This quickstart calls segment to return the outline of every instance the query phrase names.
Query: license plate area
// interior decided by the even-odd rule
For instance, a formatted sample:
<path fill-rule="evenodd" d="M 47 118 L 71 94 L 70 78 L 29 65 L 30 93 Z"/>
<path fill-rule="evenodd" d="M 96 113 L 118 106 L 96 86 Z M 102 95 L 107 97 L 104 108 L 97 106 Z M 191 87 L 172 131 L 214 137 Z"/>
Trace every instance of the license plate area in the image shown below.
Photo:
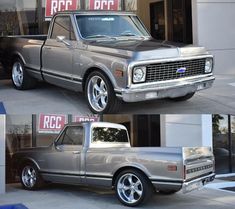
<path fill-rule="evenodd" d="M 192 191 L 201 189 L 204 185 L 202 181 L 200 181 L 196 182 L 190 183 L 184 186 L 183 189 L 183 193 L 188 193 Z"/>

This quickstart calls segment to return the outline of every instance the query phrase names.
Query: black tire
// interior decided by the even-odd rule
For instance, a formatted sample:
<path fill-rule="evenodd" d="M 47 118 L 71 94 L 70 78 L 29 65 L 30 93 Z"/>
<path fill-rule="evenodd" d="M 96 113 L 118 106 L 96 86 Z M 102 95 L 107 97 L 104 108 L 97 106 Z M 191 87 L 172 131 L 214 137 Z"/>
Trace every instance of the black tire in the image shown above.
<path fill-rule="evenodd" d="M 170 98 L 170 100 L 177 102 L 186 101 L 191 99 L 195 94 L 195 91 L 194 93 L 190 93 L 184 96 L 175 98 Z"/>
<path fill-rule="evenodd" d="M 85 94 L 88 104 L 89 107 L 92 112 L 96 114 L 110 114 L 118 112 L 119 109 L 121 105 L 121 101 L 116 97 L 112 83 L 110 81 L 105 74 L 99 71 L 95 71 L 91 73 L 86 80 L 85 87 Z M 94 91 L 96 91 L 96 95 L 98 91 L 93 88 L 92 85 L 94 85 L 91 81 L 96 78 L 98 78 L 103 81 L 104 81 L 105 85 L 105 92 L 107 92 L 106 107 L 105 104 L 102 108 L 97 107 L 96 109 L 96 105 L 92 103 L 92 98 Z M 102 106 L 101 101 L 100 102 L 96 102 L 98 106 Z"/>
<path fill-rule="evenodd" d="M 32 163 L 28 162 L 29 163 L 25 163 L 23 166 L 22 165 L 19 174 L 21 183 L 24 189 L 29 190 L 36 190 L 41 188 L 44 184 L 44 182 L 39 172 L 37 167 Z M 30 170 L 31 174 L 26 171 Z M 27 179 L 25 175 L 27 175 L 28 179 L 27 181 Z M 31 179 L 33 179 L 33 183 L 32 184 Z"/>
<path fill-rule="evenodd" d="M 32 89 L 36 86 L 37 80 L 29 75 L 25 69 L 24 63 L 20 60 L 22 59 L 16 58 L 18 59 L 15 59 L 12 65 L 12 68 L 11 77 L 14 88 L 18 90 L 25 90 Z M 16 78 L 16 74 L 15 72 L 17 68 L 21 73 L 21 78 L 20 80 Z"/>
<path fill-rule="evenodd" d="M 154 189 L 153 191 L 153 186 L 147 177 L 141 172 L 137 170 L 131 169 L 129 170 L 125 170 L 120 173 L 117 177 L 115 181 L 115 189 L 116 195 L 119 201 L 126 206 L 130 207 L 134 207 L 144 203 L 152 196 Z M 129 180 L 124 179 L 122 178 L 126 178 L 128 175 L 132 175 L 133 183 L 135 183 L 139 180 L 142 183 L 137 188 L 138 191 L 142 191 L 142 193 L 140 196 L 136 191 L 133 196 L 135 200 L 133 201 L 135 202 L 130 202 L 127 197 L 129 192 L 131 194 L 132 191 L 130 190 L 134 189 L 135 191 L 135 186 L 132 185 L 128 191 L 127 187 L 124 189 L 122 189 L 120 188 L 121 182 L 127 181 L 128 182 L 123 183 L 123 185 L 128 183 Z M 135 179 L 139 179 L 138 180 L 135 182 Z"/>
<path fill-rule="evenodd" d="M 163 195 L 172 195 L 178 192 L 179 191 L 171 190 L 160 190 L 159 193 Z"/>

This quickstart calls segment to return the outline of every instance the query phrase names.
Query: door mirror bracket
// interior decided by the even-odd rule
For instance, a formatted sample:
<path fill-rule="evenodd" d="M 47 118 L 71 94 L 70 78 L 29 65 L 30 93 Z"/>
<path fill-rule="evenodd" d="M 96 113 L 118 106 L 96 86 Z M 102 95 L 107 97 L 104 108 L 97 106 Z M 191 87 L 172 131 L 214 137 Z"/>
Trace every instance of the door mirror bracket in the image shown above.
<path fill-rule="evenodd" d="M 60 43 L 64 43 L 65 45 L 69 47 L 70 46 L 72 45 L 67 41 L 66 42 L 66 37 L 64 36 L 57 36 L 56 41 Z"/>

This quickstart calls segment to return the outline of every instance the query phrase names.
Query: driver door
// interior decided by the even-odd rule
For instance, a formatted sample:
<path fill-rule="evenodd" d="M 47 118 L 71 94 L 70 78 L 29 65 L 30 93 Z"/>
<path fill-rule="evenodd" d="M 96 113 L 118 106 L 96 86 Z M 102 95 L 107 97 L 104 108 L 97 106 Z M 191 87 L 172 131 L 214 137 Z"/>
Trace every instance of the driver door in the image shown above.
<path fill-rule="evenodd" d="M 83 146 L 84 137 L 83 130 L 83 126 L 68 126 L 62 133 L 54 144 L 51 152 L 45 156 L 46 166 L 46 172 L 44 172 L 45 178 L 50 181 L 60 183 L 79 184 L 81 180 L 80 176 L 81 166 L 81 154 Z"/>

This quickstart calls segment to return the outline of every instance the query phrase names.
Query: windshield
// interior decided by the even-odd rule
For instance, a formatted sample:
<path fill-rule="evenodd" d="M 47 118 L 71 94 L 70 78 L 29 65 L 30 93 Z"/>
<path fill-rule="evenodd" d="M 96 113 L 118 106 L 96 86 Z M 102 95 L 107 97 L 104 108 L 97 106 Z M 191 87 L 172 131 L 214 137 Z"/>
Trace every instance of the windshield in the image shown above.
<path fill-rule="evenodd" d="M 79 16 L 79 15 L 75 18 L 77 18 L 77 22 L 80 30 L 81 35 L 84 39 L 105 38 L 131 37 L 135 37 L 140 38 L 145 37 L 149 37 L 149 35 L 139 20 L 136 16 L 120 15 L 89 15 Z"/>

